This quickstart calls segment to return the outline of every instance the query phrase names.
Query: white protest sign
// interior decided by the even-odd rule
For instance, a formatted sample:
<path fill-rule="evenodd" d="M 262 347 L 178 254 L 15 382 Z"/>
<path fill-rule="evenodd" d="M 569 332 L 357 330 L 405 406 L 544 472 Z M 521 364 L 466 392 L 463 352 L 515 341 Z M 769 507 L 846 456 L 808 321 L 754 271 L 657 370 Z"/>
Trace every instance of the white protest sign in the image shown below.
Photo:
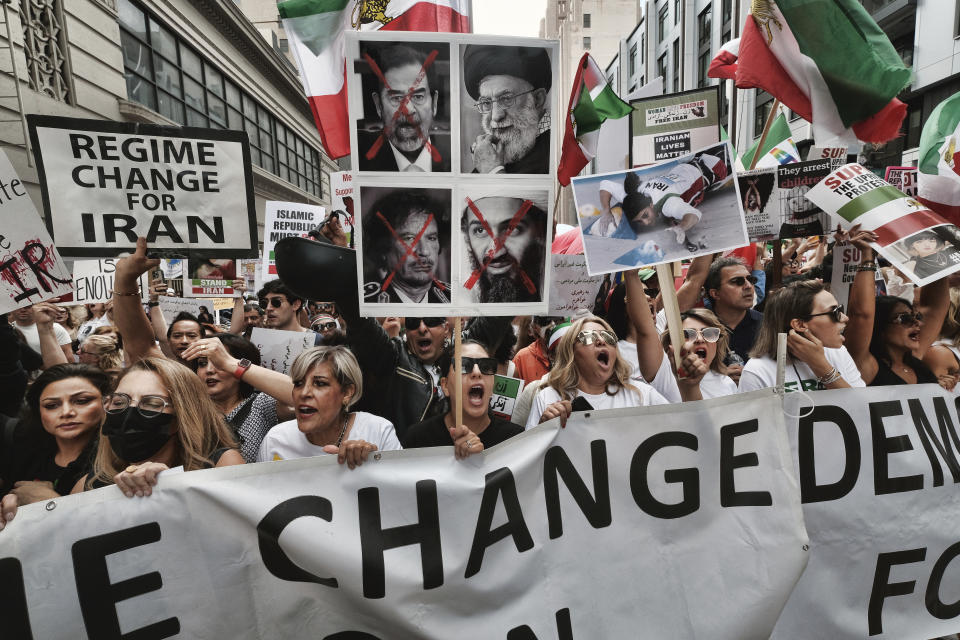
<path fill-rule="evenodd" d="M 840 305 L 847 306 L 849 298 L 849 291 L 857 272 L 857 268 L 861 259 L 861 252 L 851 244 L 844 242 L 835 244 L 833 248 L 833 256 L 832 275 L 830 285 L 830 290 Z"/>
<path fill-rule="evenodd" d="M 555 420 L 461 462 L 449 447 L 382 452 L 352 471 L 329 456 L 163 475 L 150 498 L 126 499 L 115 486 L 24 507 L 1 534 L 0 583 L 7 587 L 4 614 L 4 636 L 35 639 L 108 637 L 107 628 L 138 635 L 186 638 L 457 639 L 766 639 L 806 561 L 805 536 L 779 400 L 770 392 L 713 401 L 573 415 L 562 430 Z"/>
<path fill-rule="evenodd" d="M 0 303 L 0 313 L 4 313 L 71 292 L 72 281 L 70 273 L 48 233 L 27 191 L 5 153 L 0 152 L 0 219 Z"/>
<path fill-rule="evenodd" d="M 555 255 L 551 255 L 552 263 L 552 273 L 549 306 L 547 315 L 554 316 L 569 316 L 579 309 L 592 309 L 597 295 L 604 280 L 604 276 L 590 276 L 587 272 L 587 268 L 585 256 L 581 254 L 569 255 Z"/>
<path fill-rule="evenodd" d="M 308 237 L 308 233 L 324 220 L 325 208 L 321 206 L 290 202 L 267 201 L 265 207 L 263 249 L 262 258 L 262 271 L 264 283 L 278 278 L 274 256 L 274 245 L 281 239 L 287 237 Z"/>
<path fill-rule="evenodd" d="M 208 311 L 214 309 L 214 299 L 208 299 L 190 298 L 192 299 L 163 296 L 159 296 L 158 300 L 160 304 L 160 308 L 168 322 L 172 322 L 173 318 L 178 314 L 182 312 L 187 312 L 197 317 L 201 311 L 200 306 L 206 307 Z"/>
<path fill-rule="evenodd" d="M 918 285 L 922 286 L 960 270 L 960 230 L 913 198 L 908 196 L 860 164 L 845 164 L 807 192 L 807 199 L 836 216 L 837 221 L 846 228 L 858 223 L 865 230 L 873 231 L 879 237 L 872 247 Z"/>
<path fill-rule="evenodd" d="M 254 203 L 249 147 L 246 134 L 241 131 L 167 127 L 132 123 L 27 115 L 46 213 L 62 255 L 81 257 L 114 257 L 133 248 L 138 236 L 145 236 L 152 252 L 174 258 L 198 252 L 210 258 L 257 256 L 256 213 Z"/>
<path fill-rule="evenodd" d="M 770 240 L 778 236 L 780 224 L 780 197 L 777 182 L 777 167 L 772 167 L 736 172 L 748 234 L 751 242 Z"/>
<path fill-rule="evenodd" d="M 683 92 L 632 100 L 630 104 L 633 109 L 630 115 L 630 166 L 641 166 L 667 159 L 679 157 L 720 141 L 720 100 L 718 88 L 714 86 Z"/>
<path fill-rule="evenodd" d="M 494 386 L 490 401 L 490 407 L 492 412 L 499 417 L 505 420 L 511 420 L 513 413 L 515 404 L 517 399 L 522 392 L 524 385 L 524 380 L 497 374 L 494 377 Z"/>
<path fill-rule="evenodd" d="M 829 159 L 834 168 L 841 166 L 846 163 L 846 158 L 848 154 L 848 147 L 822 147 L 812 146 L 808 151 L 806 160 L 812 160 Z"/>
<path fill-rule="evenodd" d="M 165 259 L 161 261 L 161 265 L 165 279 L 172 279 L 179 278 L 183 275 L 184 260 L 180 259 Z"/>
<path fill-rule="evenodd" d="M 59 300 L 62 304 L 72 305 L 91 303 L 106 302 L 113 298 L 115 262 L 113 258 L 103 260 L 77 260 L 72 263 L 73 278 L 72 283 L 73 293 L 62 296 Z M 139 279 L 141 298 L 145 299 L 149 297 L 149 274 L 143 274 Z"/>
<path fill-rule="evenodd" d="M 352 173 L 348 171 L 330 173 L 331 205 L 331 214 L 338 214 L 339 220 L 347 237 L 348 246 L 353 246 L 353 230 L 355 225 L 354 202 L 353 191 L 354 193 Z"/>
<path fill-rule="evenodd" d="M 905 385 L 892 388 L 849 389 L 785 395 L 784 412 L 807 417 L 791 420 L 788 431 L 797 466 L 805 522 L 810 538 L 810 561 L 780 618 L 773 637 L 779 640 L 802 638 L 925 640 L 957 632 L 960 627 L 960 561 L 960 534 L 956 525 L 960 509 L 957 415 L 953 396 L 936 385 Z"/>
<path fill-rule="evenodd" d="M 918 193 L 918 171 L 917 167 L 907 166 L 888 166 L 885 171 L 885 180 L 907 195 L 913 197 L 917 197 Z"/>
<path fill-rule="evenodd" d="M 205 297 L 216 296 L 239 297 L 239 292 L 234 290 L 234 282 L 239 282 L 242 278 L 239 272 L 238 261 L 227 259 L 189 259 L 183 278 L 183 293 L 185 297 Z"/>
<path fill-rule="evenodd" d="M 254 327 L 251 334 L 251 340 L 260 352 L 262 366 L 287 375 L 295 359 L 305 350 L 315 345 L 318 335 L 312 331 L 300 332 Z"/>

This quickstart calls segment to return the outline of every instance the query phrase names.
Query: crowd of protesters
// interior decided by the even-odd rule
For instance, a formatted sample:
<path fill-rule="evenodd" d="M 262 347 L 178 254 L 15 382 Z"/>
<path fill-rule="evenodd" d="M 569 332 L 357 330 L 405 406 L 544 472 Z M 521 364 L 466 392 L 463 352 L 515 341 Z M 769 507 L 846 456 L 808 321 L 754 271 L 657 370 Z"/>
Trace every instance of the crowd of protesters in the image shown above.
<path fill-rule="evenodd" d="M 0 320 L 0 482 L 0 530 L 14 517 L 17 506 L 114 484 L 128 497 L 148 497 L 164 469 L 197 469 L 331 454 L 350 469 L 363 464 L 374 451 L 451 445 L 457 458 L 473 455 L 550 419 L 564 423 L 572 411 L 643 406 L 709 399 L 776 385 L 778 335 L 787 334 L 784 392 L 898 384 L 937 383 L 951 392 L 960 392 L 960 292 L 946 277 L 902 297 L 881 295 L 875 275 L 883 263 L 869 248 L 874 235 L 855 228 L 832 236 L 757 244 L 731 254 L 695 257 L 676 282 L 659 282 L 655 270 L 628 271 L 605 281 L 592 309 L 582 309 L 571 317 L 480 317 L 463 319 L 460 390 L 458 394 L 452 317 L 365 318 L 341 301 L 305 301 L 278 279 L 267 283 L 254 297 L 238 296 L 228 327 L 217 324 L 209 311 L 166 318 L 158 302 L 167 284 L 155 281 L 144 304 L 137 279 L 158 266 L 141 238 L 134 254 L 117 261 L 112 301 L 73 307 L 41 302 L 12 312 Z M 288 376 L 261 365 L 261 354 L 249 338 L 254 327 L 314 333 L 316 345 L 297 356 Z M 830 283 L 834 239 L 847 241 L 860 250 L 861 260 L 849 292 L 848 309 L 838 303 Z M 521 378 L 525 384 L 508 421 L 494 414 L 490 406 L 496 373 Z M 678 368 L 662 302 L 661 287 L 674 286 L 683 325 Z"/>

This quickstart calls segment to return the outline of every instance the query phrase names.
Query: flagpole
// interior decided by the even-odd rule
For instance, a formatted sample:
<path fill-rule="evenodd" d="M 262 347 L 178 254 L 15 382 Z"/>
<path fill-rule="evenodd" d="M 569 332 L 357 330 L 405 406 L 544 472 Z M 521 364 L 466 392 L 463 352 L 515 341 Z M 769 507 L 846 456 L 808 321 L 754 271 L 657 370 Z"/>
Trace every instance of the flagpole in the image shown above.
<path fill-rule="evenodd" d="M 775 99 L 771 110 L 767 118 L 756 150 L 751 160 L 749 168 L 750 170 L 754 169 L 763 151 L 763 147 L 774 120 L 779 110 L 780 103 L 779 99 Z"/>

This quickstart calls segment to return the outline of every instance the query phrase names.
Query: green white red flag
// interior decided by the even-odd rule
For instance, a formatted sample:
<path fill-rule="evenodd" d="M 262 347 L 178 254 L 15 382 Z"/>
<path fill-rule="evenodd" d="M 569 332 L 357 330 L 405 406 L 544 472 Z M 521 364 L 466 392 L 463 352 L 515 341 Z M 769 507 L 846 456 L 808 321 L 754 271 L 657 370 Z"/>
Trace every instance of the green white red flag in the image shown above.
<path fill-rule="evenodd" d="M 932 112 L 922 130 L 919 148 L 918 183 L 918 198 L 927 206 L 954 224 L 960 224 L 960 158 L 955 158 L 955 153 L 960 147 L 960 92 L 940 103 Z"/>
<path fill-rule="evenodd" d="M 584 53 L 578 65 L 568 106 L 563 144 L 557 174 L 558 182 L 564 186 L 568 185 L 572 177 L 578 174 L 596 154 L 600 128 L 603 122 L 608 119 L 617 119 L 627 116 L 632 110 L 629 104 L 623 101 L 609 85 L 599 66 L 588 53 Z"/>
<path fill-rule="evenodd" d="M 774 167 L 784 164 L 800 162 L 800 154 L 792 138 L 792 133 L 786 118 L 781 112 L 775 119 L 764 142 L 763 150 L 759 150 L 760 156 L 754 168 L 761 168 Z M 749 168 L 755 154 L 758 154 L 759 140 L 738 158 L 738 162 L 744 166 Z"/>
<path fill-rule="evenodd" d="M 291 51 L 296 59 L 305 93 L 310 104 L 322 143 L 329 157 L 338 158 L 350 154 L 346 86 L 346 64 L 344 52 L 344 31 L 355 27 L 363 31 L 382 30 L 466 33 L 470 31 L 469 0 L 393 0 L 375 8 L 376 3 L 353 0 L 288 0 L 277 4 Z"/>
<path fill-rule="evenodd" d="M 819 146 L 843 146 L 857 140 L 880 143 L 897 136 L 907 107 L 895 97 L 911 81 L 911 71 L 904 64 L 888 38 L 857 0 L 755 0 L 737 47 L 725 45 L 714 59 L 709 76 L 719 78 L 734 76 L 737 88 L 763 88 L 813 125 L 815 140 Z"/>

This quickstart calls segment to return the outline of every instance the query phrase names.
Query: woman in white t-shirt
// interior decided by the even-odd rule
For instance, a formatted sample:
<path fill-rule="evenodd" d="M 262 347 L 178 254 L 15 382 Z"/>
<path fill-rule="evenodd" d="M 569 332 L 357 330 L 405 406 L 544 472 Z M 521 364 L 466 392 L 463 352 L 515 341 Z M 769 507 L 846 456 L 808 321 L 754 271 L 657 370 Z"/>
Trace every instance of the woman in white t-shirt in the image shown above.
<path fill-rule="evenodd" d="M 618 354 L 617 337 L 605 320 L 595 317 L 584 317 L 574 322 L 557 345 L 555 364 L 535 399 L 526 423 L 527 429 L 558 416 L 563 423 L 572 410 L 572 401 L 580 396 L 594 409 L 608 409 L 669 403 L 660 394 L 651 388 L 640 388 L 630 380 L 629 366 Z"/>
<path fill-rule="evenodd" d="M 843 345 L 844 339 L 843 333 L 849 319 L 832 294 L 826 290 L 820 281 L 806 280 L 791 283 L 768 296 L 760 330 L 750 354 L 751 358 L 744 367 L 738 389 L 742 392 L 775 386 L 777 369 L 776 357 L 778 333 L 787 333 L 788 356 L 785 369 L 785 391 L 846 388 L 865 386 L 857 366 Z"/>
<path fill-rule="evenodd" d="M 950 288 L 950 305 L 941 330 L 939 340 L 933 343 L 923 356 L 922 360 L 937 378 L 940 385 L 947 390 L 952 392 L 956 396 L 960 396 L 960 339 L 960 289 Z"/>
<path fill-rule="evenodd" d="M 693 308 L 681 314 L 684 339 L 684 352 L 688 354 L 693 353 L 701 359 L 708 369 L 698 384 L 701 399 L 710 399 L 734 394 L 738 392 L 737 384 L 727 375 L 724 361 L 729 351 L 729 334 L 722 323 L 712 311 L 704 308 Z M 667 352 L 651 385 L 672 402 L 682 402 L 680 390 L 676 379 L 672 371 L 672 355 Z M 665 349 L 670 351 L 670 342 L 669 331 L 662 333 L 662 342 Z"/>
<path fill-rule="evenodd" d="M 320 346 L 306 350 L 294 361 L 290 374 L 294 382 L 293 399 L 296 419 L 274 426 L 263 439 L 257 458 L 257 462 L 309 457 L 325 454 L 336 454 L 340 463 L 345 463 L 352 469 L 366 460 L 370 452 L 401 449 L 392 424 L 383 418 L 364 412 L 350 412 L 349 408 L 360 399 L 362 392 L 362 373 L 355 357 L 347 348 L 340 346 Z"/>

